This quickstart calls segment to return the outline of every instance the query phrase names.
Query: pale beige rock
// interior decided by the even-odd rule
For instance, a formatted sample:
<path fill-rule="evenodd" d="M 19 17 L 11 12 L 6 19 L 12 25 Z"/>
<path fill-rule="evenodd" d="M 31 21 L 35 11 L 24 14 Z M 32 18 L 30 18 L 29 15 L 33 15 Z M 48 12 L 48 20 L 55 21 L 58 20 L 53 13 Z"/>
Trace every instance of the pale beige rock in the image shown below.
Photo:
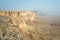
<path fill-rule="evenodd" d="M 40 18 L 36 16 L 35 13 L 36 12 L 30 11 L 0 11 L 0 40 L 60 40 L 60 27 L 59 26 L 55 26 L 53 25 L 52 27 L 52 24 L 50 24 L 44 23 L 46 22 L 41 19 L 38 19 Z"/>

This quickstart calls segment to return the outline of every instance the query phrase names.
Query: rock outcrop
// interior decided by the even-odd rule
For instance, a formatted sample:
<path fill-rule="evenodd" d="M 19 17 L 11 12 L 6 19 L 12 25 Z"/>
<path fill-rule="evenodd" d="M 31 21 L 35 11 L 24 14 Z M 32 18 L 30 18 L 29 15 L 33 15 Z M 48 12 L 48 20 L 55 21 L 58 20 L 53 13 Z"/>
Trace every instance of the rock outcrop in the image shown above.
<path fill-rule="evenodd" d="M 39 19 L 35 14 L 35 12 L 31 11 L 0 11 L 0 40 L 60 40 L 60 34 L 59 36 L 60 32 L 59 29 L 60 31 L 60 27 L 55 27 L 48 25 L 45 24 L 43 20 Z M 58 30 L 57 31 L 57 29 L 58 29 Z"/>
<path fill-rule="evenodd" d="M 27 20 L 34 21 L 35 17 L 36 19 L 36 14 L 35 16 L 34 12 L 30 12 L 30 11 L 27 12 L 23 11 L 19 12 L 17 11 L 18 12 L 14 11 L 2 11 L 1 10 L 0 15 L 5 16 L 10 16 L 8 17 L 12 18 L 12 20 L 13 24 L 17 26 L 20 22 L 25 21 L 29 21 Z"/>

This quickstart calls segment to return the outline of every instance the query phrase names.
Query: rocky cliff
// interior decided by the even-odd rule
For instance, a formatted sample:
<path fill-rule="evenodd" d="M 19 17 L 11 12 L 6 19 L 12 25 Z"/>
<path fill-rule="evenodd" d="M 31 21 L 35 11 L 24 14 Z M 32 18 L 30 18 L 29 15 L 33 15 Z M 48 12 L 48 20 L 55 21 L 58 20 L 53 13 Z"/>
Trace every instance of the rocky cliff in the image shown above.
<path fill-rule="evenodd" d="M 59 36 L 60 32 L 59 29 L 60 31 L 60 27 L 59 26 L 55 27 L 49 24 L 45 24 L 45 22 L 36 15 L 35 16 L 35 12 L 33 11 L 0 11 L 0 40 L 59 40 L 60 38 L 60 34 Z M 58 29 L 58 30 L 57 31 L 57 29 Z"/>
<path fill-rule="evenodd" d="M 17 12 L 19 11 L 15 12 L 17 11 L 1 11 L 0 14 L 2 16 L 8 16 L 12 18 L 12 20 L 13 24 L 17 26 L 17 24 L 18 24 L 23 21 L 33 20 L 32 21 L 34 20 L 36 16 L 35 16 L 34 12 L 29 12 L 31 11 L 25 12 L 26 11 Z"/>

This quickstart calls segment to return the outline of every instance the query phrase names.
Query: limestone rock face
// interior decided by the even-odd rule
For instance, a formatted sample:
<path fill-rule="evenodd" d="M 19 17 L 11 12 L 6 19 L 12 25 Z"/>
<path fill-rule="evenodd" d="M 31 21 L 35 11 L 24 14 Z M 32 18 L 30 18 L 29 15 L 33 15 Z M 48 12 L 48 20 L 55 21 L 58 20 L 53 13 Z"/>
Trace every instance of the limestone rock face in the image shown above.
<path fill-rule="evenodd" d="M 13 24 L 17 26 L 20 22 L 24 21 L 28 21 L 29 20 L 34 21 L 35 17 L 36 19 L 36 14 L 35 16 L 34 12 L 30 12 L 29 10 L 28 12 L 22 11 L 20 12 L 16 11 L 18 12 L 14 11 L 2 11 L 1 10 L 0 15 L 4 16 L 8 16 L 12 18 L 12 20 Z"/>
<path fill-rule="evenodd" d="M 44 21 L 40 19 L 40 18 L 35 15 L 35 12 L 31 11 L 0 11 L 0 40 L 60 40 L 60 27 L 58 26 L 53 26 L 49 24 L 49 25 L 44 23 Z M 58 30 L 57 31 L 57 29 L 58 29 Z"/>
<path fill-rule="evenodd" d="M 34 20 L 36 16 L 35 16 L 34 12 L 31 12 L 29 11 L 29 12 L 25 12 L 26 11 L 16 12 L 16 11 L 0 11 L 0 40 L 30 40 L 29 37 L 25 36 L 26 34 L 25 32 L 28 32 L 28 30 L 25 29 L 30 29 L 31 30 L 31 27 L 30 28 L 27 28 L 27 26 L 29 27 L 28 25 L 26 25 L 26 23 L 27 21 L 34 21 Z M 24 30 L 24 31 L 23 31 Z M 25 34 L 24 33 L 25 33 Z"/>

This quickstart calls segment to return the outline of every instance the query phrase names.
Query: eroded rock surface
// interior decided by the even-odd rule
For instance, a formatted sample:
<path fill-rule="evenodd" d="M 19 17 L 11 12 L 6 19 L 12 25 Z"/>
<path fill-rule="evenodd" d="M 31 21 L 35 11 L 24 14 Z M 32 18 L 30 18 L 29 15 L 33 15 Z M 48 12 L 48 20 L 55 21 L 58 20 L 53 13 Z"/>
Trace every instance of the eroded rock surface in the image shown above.
<path fill-rule="evenodd" d="M 43 20 L 38 18 L 35 14 L 35 12 L 31 11 L 19 11 L 21 12 L 17 11 L 0 11 L 0 40 L 60 40 L 60 27 L 58 26 L 52 26 L 52 24 L 46 24 Z"/>

